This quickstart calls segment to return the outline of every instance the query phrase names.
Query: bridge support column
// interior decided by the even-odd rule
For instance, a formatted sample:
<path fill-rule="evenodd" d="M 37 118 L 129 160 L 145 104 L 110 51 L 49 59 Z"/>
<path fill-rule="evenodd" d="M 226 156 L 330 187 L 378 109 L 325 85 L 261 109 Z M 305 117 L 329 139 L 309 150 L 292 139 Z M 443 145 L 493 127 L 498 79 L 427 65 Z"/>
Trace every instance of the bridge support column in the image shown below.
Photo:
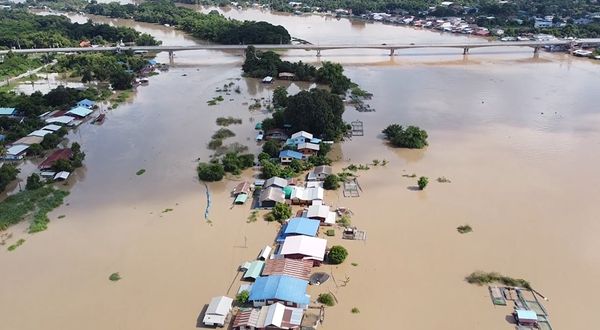
<path fill-rule="evenodd" d="M 394 56 L 395 52 L 395 50 L 396 49 L 392 48 L 391 47 L 389 56 Z"/>
<path fill-rule="evenodd" d="M 534 48 L 534 55 L 538 55 L 540 50 L 540 48 L 541 47 L 537 46 L 535 47 Z"/>
<path fill-rule="evenodd" d="M 463 49 L 463 55 L 467 55 L 469 53 L 469 49 L 470 48 L 466 47 Z"/>
<path fill-rule="evenodd" d="M 168 52 L 169 56 L 169 60 L 172 61 L 174 58 L 174 52 L 172 51 L 170 51 Z"/>
<path fill-rule="evenodd" d="M 317 55 L 315 56 L 320 57 L 321 57 L 321 50 L 319 49 L 317 49 Z"/>

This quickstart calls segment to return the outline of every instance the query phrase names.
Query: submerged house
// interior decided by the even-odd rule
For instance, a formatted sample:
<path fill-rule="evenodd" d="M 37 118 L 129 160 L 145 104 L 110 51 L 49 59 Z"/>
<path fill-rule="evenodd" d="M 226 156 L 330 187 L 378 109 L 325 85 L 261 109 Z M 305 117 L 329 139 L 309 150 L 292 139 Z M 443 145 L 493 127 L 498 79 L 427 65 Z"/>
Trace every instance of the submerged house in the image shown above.
<path fill-rule="evenodd" d="M 531 310 L 527 310 L 517 309 L 513 314 L 519 326 L 530 326 L 537 327 L 538 322 L 538 318 L 536 312 Z"/>
<path fill-rule="evenodd" d="M 273 177 L 266 180 L 263 185 L 264 188 L 273 187 L 277 187 L 282 189 L 286 187 L 288 184 L 288 180 L 285 179 L 280 177 Z"/>
<path fill-rule="evenodd" d="M 71 158 L 72 156 L 72 152 L 70 148 L 63 148 L 65 149 L 60 149 L 56 150 L 50 154 L 47 158 L 38 165 L 38 168 L 43 171 L 43 170 L 47 170 L 52 168 L 55 162 L 62 159 L 63 160 L 67 160 Z"/>
<path fill-rule="evenodd" d="M 203 319 L 203 323 L 208 326 L 224 326 L 227 318 L 232 308 L 233 299 L 225 296 L 219 296 L 211 299 Z"/>
<path fill-rule="evenodd" d="M 330 210 L 330 206 L 322 204 L 323 203 L 319 201 L 315 201 L 305 212 L 304 216 L 311 219 L 316 219 L 320 221 L 326 225 L 334 225 L 336 220 L 336 213 Z"/>
<path fill-rule="evenodd" d="M 327 240 L 315 237 L 301 235 L 286 237 L 280 249 L 279 254 L 284 256 L 286 258 L 306 260 L 311 260 L 314 266 L 318 266 L 323 262 L 326 250 Z"/>
<path fill-rule="evenodd" d="M 269 306 L 264 306 L 259 309 L 257 308 L 241 310 L 236 316 L 233 325 L 233 330 L 254 330 L 277 329 L 300 329 L 301 324 L 304 312 L 303 309 L 299 308 L 288 307 L 280 303 L 276 303 Z"/>
<path fill-rule="evenodd" d="M 96 103 L 97 102 L 88 99 L 84 99 L 80 101 L 75 105 L 78 107 L 82 107 L 90 109 L 93 108 Z"/>
<path fill-rule="evenodd" d="M 248 182 L 245 181 L 240 183 L 233 188 L 232 194 L 233 194 L 235 198 L 234 203 L 237 204 L 244 204 L 250 195 L 251 195 L 252 187 Z"/>
<path fill-rule="evenodd" d="M 260 277 L 262 272 L 265 265 L 265 262 L 261 260 L 254 260 L 256 261 L 248 262 L 244 263 L 241 267 L 242 270 L 245 270 L 244 275 L 243 273 L 242 279 L 247 280 L 251 280 L 249 279 L 255 280 L 259 277 Z"/>
<path fill-rule="evenodd" d="M 281 163 L 284 164 L 288 164 L 292 162 L 294 160 L 301 160 L 305 158 L 303 154 L 301 152 L 290 150 L 282 150 L 279 154 L 279 158 Z"/>
<path fill-rule="evenodd" d="M 300 131 L 293 134 L 292 135 L 288 140 L 287 138 L 285 145 L 295 147 L 302 143 L 310 143 L 317 144 L 317 145 L 321 143 L 321 139 L 315 138 L 312 134 L 305 131 Z"/>
<path fill-rule="evenodd" d="M 309 205 L 316 201 L 323 201 L 324 197 L 324 189 L 321 187 L 311 187 L 307 188 L 303 187 L 295 187 L 292 191 L 290 196 L 290 200 L 292 204 L 303 205 Z"/>
<path fill-rule="evenodd" d="M 77 107 L 71 109 L 64 114 L 79 118 L 84 118 L 93 113 L 93 110 L 90 109 L 86 107 L 77 106 Z"/>
<path fill-rule="evenodd" d="M 300 235 L 311 236 L 313 237 L 317 235 L 320 225 L 320 221 L 308 218 L 296 217 L 297 218 L 292 218 L 285 223 L 283 225 L 276 239 L 277 243 L 282 243 L 287 237 L 292 236 Z"/>
<path fill-rule="evenodd" d="M 320 145 L 318 144 L 307 142 L 302 142 L 297 145 L 297 151 L 303 154 L 303 159 L 305 159 L 317 155 L 320 149 Z"/>
<path fill-rule="evenodd" d="M 281 188 L 277 187 L 269 187 L 262 190 L 259 196 L 259 201 L 260 207 L 265 208 L 270 208 L 274 207 L 277 203 L 281 203 L 285 202 L 285 196 L 284 192 Z"/>
<path fill-rule="evenodd" d="M 307 178 L 308 181 L 321 181 L 325 180 L 325 178 L 333 173 L 332 168 L 331 166 L 325 165 L 315 167 L 311 172 L 308 173 Z"/>
<path fill-rule="evenodd" d="M 267 260 L 264 268 L 262 271 L 262 276 L 280 275 L 284 275 L 289 276 L 308 281 L 309 280 L 311 271 L 313 267 L 313 261 L 309 260 L 300 260 L 285 258 L 280 259 L 271 259 Z"/>
<path fill-rule="evenodd" d="M 5 154 L 2 159 L 9 160 L 20 160 L 24 158 L 29 147 L 29 145 L 13 145 L 7 149 Z"/>
<path fill-rule="evenodd" d="M 302 280 L 294 277 L 283 275 L 272 275 L 274 276 L 259 277 L 253 285 L 250 293 L 249 300 L 257 307 L 274 304 L 274 303 L 281 302 L 288 306 L 303 308 L 306 308 L 310 302 L 310 296 L 305 293 L 308 285 L 308 281 Z"/>

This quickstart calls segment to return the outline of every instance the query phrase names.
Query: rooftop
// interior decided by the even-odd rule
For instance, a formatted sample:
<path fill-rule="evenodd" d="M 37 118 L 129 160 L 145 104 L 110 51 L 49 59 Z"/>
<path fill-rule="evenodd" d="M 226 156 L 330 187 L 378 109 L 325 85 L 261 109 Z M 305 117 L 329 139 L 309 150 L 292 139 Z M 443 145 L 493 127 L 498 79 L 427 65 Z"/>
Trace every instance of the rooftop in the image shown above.
<path fill-rule="evenodd" d="M 320 224 L 319 220 L 315 220 L 306 218 L 291 218 L 285 225 L 282 229 L 283 233 L 288 235 L 291 234 L 297 234 L 310 236 L 314 236 L 317 234 Z"/>
<path fill-rule="evenodd" d="M 16 113 L 16 109 L 14 108 L 0 108 L 0 116 L 10 116 L 15 114 Z"/>
<path fill-rule="evenodd" d="M 292 134 L 291 138 L 293 139 L 300 138 L 311 139 L 313 138 L 313 134 L 309 133 L 305 131 L 300 131 L 293 134 Z"/>
<path fill-rule="evenodd" d="M 266 187 L 274 186 L 277 187 L 283 188 L 287 186 L 288 185 L 288 181 L 286 179 L 278 177 L 272 177 L 265 181 L 263 186 Z"/>
<path fill-rule="evenodd" d="M 277 187 L 269 187 L 261 191 L 259 198 L 260 203 L 261 202 L 266 201 L 285 202 L 285 197 L 284 193 L 282 189 Z"/>
<path fill-rule="evenodd" d="M 302 153 L 296 151 L 290 150 L 282 150 L 279 154 L 279 158 L 292 158 L 296 159 L 301 160 L 303 156 Z"/>
<path fill-rule="evenodd" d="M 250 301 L 269 300 L 277 300 L 290 302 L 302 305 L 306 305 L 310 303 L 309 296 L 305 294 L 308 285 L 307 281 L 292 277 L 283 275 L 272 275 L 274 276 L 260 277 L 258 278 L 252 288 L 249 299 Z"/>
<path fill-rule="evenodd" d="M 285 275 L 297 278 L 308 281 L 311 271 L 313 267 L 313 261 L 309 260 L 300 260 L 285 258 L 280 259 L 268 259 L 262 272 L 262 276 L 279 275 Z"/>
<path fill-rule="evenodd" d="M 306 236 L 302 235 L 292 236 L 286 237 L 279 254 L 284 255 L 291 255 L 298 254 L 306 256 L 308 259 L 322 261 L 324 260 L 325 250 L 326 250 L 327 240 L 319 238 Z"/>
<path fill-rule="evenodd" d="M 75 115 L 81 117 L 85 117 L 92 113 L 94 111 L 82 106 L 78 106 L 78 107 L 73 108 L 66 112 L 66 114 L 70 114 Z"/>

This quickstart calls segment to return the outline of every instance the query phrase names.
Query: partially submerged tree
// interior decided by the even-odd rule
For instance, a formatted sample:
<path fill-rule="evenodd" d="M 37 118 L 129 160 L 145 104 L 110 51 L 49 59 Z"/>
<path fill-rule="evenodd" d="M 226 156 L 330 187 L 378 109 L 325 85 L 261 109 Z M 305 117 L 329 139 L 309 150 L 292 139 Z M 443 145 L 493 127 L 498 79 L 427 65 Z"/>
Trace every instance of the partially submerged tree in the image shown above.
<path fill-rule="evenodd" d="M 327 257 L 328 262 L 332 264 L 340 264 L 345 260 L 348 255 L 348 251 L 342 246 L 338 245 L 334 245 L 330 250 Z"/>
<path fill-rule="evenodd" d="M 415 149 L 419 149 L 423 148 L 428 145 L 427 139 L 428 135 L 426 131 L 419 128 L 415 126 L 408 126 L 406 129 L 401 126 L 397 124 L 392 124 L 385 128 L 382 132 L 386 138 L 393 146 L 398 147 Z"/>

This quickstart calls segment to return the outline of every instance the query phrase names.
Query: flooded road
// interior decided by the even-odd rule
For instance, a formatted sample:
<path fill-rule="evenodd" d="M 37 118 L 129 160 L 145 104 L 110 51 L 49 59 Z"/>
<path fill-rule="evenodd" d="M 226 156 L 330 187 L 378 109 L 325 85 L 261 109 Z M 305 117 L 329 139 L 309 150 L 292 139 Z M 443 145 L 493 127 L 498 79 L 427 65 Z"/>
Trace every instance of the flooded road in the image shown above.
<path fill-rule="evenodd" d="M 354 210 L 353 224 L 368 231 L 367 243 L 342 241 L 351 254 L 342 266 L 322 266 L 338 279 L 350 279 L 346 287 L 336 287 L 332 281 L 309 289 L 313 299 L 321 292 L 332 290 L 340 304 L 327 310 L 323 329 L 371 329 L 394 328 L 421 329 L 515 329 L 509 321 L 510 308 L 494 308 L 485 288 L 467 284 L 463 278 L 474 270 L 495 271 L 528 280 L 551 301 L 545 303 L 555 329 L 588 329 L 589 321 L 580 315 L 594 315 L 600 290 L 599 222 L 600 162 L 600 95 L 590 88 L 600 77 L 598 64 L 560 54 L 543 53 L 536 59 L 530 49 L 486 50 L 468 55 L 428 49 L 426 54 L 401 54 L 391 58 L 376 51 L 360 53 L 333 51 L 320 59 L 342 62 L 349 77 L 375 96 L 369 103 L 377 112 L 360 113 L 348 108 L 344 119 L 364 121 L 365 135 L 343 143 L 336 168 L 386 159 L 390 164 L 358 172 L 363 191 L 360 198 L 346 198 L 330 192 L 326 202 Z M 151 78 L 148 86 L 138 88 L 133 100 L 108 113 L 106 122 L 100 126 L 84 125 L 68 136 L 73 141 L 80 141 L 87 156 L 65 205 L 52 213 L 48 231 L 26 236 L 23 224 L 10 229 L 16 239 L 23 237 L 27 241 L 14 252 L 0 251 L 3 279 L 0 284 L 3 327 L 10 329 L 195 329 L 199 313 L 213 295 L 234 295 L 240 283 L 234 280 L 237 267 L 273 240 L 277 227 L 261 220 L 247 224 L 249 206 L 231 208 L 229 192 L 239 178 L 210 185 L 210 221 L 205 220 L 206 192 L 194 174 L 197 160 L 207 161 L 211 153 L 205 146 L 216 129 L 215 118 L 230 116 L 242 118 L 244 124 L 230 127 L 237 135 L 226 142 L 238 142 L 256 151 L 254 124 L 267 116 L 267 112 L 247 110 L 254 98 L 270 98 L 275 85 L 264 85 L 253 79 L 240 79 L 242 58 L 237 54 L 201 51 L 178 52 L 171 70 Z M 401 40 L 453 42 L 463 37 L 377 24 L 362 24 L 316 16 L 306 17 L 231 10 L 225 15 L 283 24 L 294 36 L 314 42 L 392 42 Z M 419 126 L 429 131 L 429 147 L 423 150 L 398 150 L 386 146 L 379 133 L 390 123 Z M 128 21 L 103 19 L 151 33 L 169 45 L 196 41 L 171 28 Z M 214 90 L 233 81 L 242 93 L 230 93 L 215 107 L 205 103 L 219 94 Z M 416 180 L 401 175 L 429 176 L 431 182 L 425 191 L 414 191 Z M 285 58 L 319 63 L 314 54 L 289 52 Z M 455 227 L 469 223 L 475 232 L 459 236 Z M 115 271 L 124 278 L 115 284 L 107 279 Z M 451 183 L 437 183 L 436 177 L 450 178 Z M 159 54 L 158 61 L 168 62 L 167 54 Z M 360 314 L 351 314 L 352 307 L 360 308 Z M 292 94 L 301 87 L 291 84 Z"/>

